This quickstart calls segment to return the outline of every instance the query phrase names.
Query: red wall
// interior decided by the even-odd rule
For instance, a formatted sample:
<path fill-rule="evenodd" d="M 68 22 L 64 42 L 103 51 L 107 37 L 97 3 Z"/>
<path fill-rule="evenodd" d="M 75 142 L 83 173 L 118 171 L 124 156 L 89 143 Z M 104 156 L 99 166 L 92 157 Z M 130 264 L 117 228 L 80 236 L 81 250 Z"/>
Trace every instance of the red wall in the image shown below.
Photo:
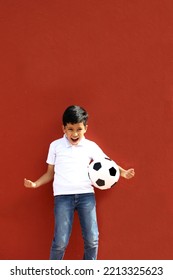
<path fill-rule="evenodd" d="M 172 142 L 172 103 L 173 83 L 172 79 L 173 69 L 173 20 L 172 16 L 173 2 L 168 0 L 163 1 L 98 0 L 90 1 L 44 0 L 20 1 L 5 0 L 0 2 L 0 76 L 1 98 L 0 106 L 1 136 L 1 164 L 0 213 L 0 259 L 48 259 L 53 230 L 53 200 L 51 184 L 36 190 L 31 190 L 23 188 L 23 178 L 37 179 L 46 169 L 46 160 L 49 143 L 53 140 L 62 136 L 61 127 L 61 117 L 64 110 L 68 105 L 77 104 L 84 106 L 90 113 L 89 128 L 86 136 L 99 144 L 105 152 L 124 168 L 135 167 L 136 177 L 129 181 L 121 179 L 114 189 L 106 191 L 96 191 L 100 236 L 99 259 L 173 259 L 173 217 Z M 70 242 L 65 259 L 82 259 L 82 239 L 77 215 L 76 217 Z"/>

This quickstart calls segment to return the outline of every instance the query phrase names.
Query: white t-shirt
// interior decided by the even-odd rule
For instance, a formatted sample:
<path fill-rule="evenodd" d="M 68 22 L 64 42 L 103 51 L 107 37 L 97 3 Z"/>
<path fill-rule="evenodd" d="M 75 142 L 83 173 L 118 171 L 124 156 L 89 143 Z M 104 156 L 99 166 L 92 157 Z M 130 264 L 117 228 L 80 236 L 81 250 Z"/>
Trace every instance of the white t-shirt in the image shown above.
<path fill-rule="evenodd" d="M 88 175 L 88 167 L 90 162 L 96 158 L 106 156 L 98 145 L 94 142 L 89 140 L 84 137 L 83 138 L 78 145 L 71 145 L 64 134 L 64 137 L 54 141 L 50 145 L 47 159 L 47 163 L 55 166 L 55 170 L 53 185 L 53 189 L 54 195 L 71 194 L 77 194 L 94 192 L 94 188 L 92 187 L 91 182 Z"/>

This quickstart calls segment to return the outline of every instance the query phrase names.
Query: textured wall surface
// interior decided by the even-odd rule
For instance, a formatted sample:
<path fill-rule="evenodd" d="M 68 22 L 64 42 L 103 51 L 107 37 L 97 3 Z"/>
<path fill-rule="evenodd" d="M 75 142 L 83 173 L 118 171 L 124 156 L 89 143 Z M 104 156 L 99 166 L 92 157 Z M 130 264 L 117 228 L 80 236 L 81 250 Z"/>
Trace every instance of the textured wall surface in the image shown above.
<path fill-rule="evenodd" d="M 1 150 L 0 164 L 1 174 L 0 201 L 0 259 L 48 259 L 54 227 L 52 185 L 47 185 L 35 190 L 23 188 L 23 178 L 37 179 L 46 169 L 46 158 L 50 142 L 62 136 L 61 117 L 65 108 L 75 103 L 86 108 L 90 114 L 89 127 L 86 137 L 97 142 L 104 151 L 108 155 L 124 168 L 135 167 L 136 175 L 132 181 L 121 179 L 115 187 L 106 191 L 96 190 L 97 206 L 100 234 L 99 259 L 173 259 L 173 215 L 172 140 L 173 46 L 173 20 L 172 16 L 173 2 L 168 0 L 163 1 L 96 0 L 68 0 L 31 0 L 13 0 L 0 1 L 0 88 L 1 93 L 0 110 L 0 128 Z M 78 218 L 76 214 L 72 234 L 65 259 L 82 259 L 83 246 Z"/>

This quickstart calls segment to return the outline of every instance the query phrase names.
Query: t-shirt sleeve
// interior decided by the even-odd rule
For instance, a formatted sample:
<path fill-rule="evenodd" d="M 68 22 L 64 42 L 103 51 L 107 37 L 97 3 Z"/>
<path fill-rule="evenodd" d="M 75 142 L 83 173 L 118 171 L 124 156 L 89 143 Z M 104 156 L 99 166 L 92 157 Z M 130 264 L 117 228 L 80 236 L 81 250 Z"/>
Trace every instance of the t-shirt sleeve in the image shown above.
<path fill-rule="evenodd" d="M 49 147 L 48 155 L 47 158 L 46 163 L 53 165 L 55 165 L 56 155 L 55 150 L 55 146 L 52 142 Z"/>
<path fill-rule="evenodd" d="M 97 159 L 101 157 L 107 157 L 108 159 L 108 157 L 103 151 L 97 144 L 93 142 L 92 151 L 92 160 L 93 160 Z"/>

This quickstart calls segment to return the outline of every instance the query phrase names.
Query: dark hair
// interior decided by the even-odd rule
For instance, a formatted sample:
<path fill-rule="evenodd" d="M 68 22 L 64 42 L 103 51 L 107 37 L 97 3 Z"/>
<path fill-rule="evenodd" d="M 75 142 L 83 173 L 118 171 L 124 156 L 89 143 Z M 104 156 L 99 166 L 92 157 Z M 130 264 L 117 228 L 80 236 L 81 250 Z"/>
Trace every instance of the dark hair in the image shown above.
<path fill-rule="evenodd" d="M 84 125 L 88 124 L 87 123 L 88 118 L 88 114 L 86 110 L 85 109 L 81 107 L 76 105 L 71 105 L 73 106 L 69 106 L 64 112 L 62 120 L 63 120 L 63 125 L 66 126 L 68 122 L 69 123 L 74 124 L 78 123 L 83 122 Z"/>

